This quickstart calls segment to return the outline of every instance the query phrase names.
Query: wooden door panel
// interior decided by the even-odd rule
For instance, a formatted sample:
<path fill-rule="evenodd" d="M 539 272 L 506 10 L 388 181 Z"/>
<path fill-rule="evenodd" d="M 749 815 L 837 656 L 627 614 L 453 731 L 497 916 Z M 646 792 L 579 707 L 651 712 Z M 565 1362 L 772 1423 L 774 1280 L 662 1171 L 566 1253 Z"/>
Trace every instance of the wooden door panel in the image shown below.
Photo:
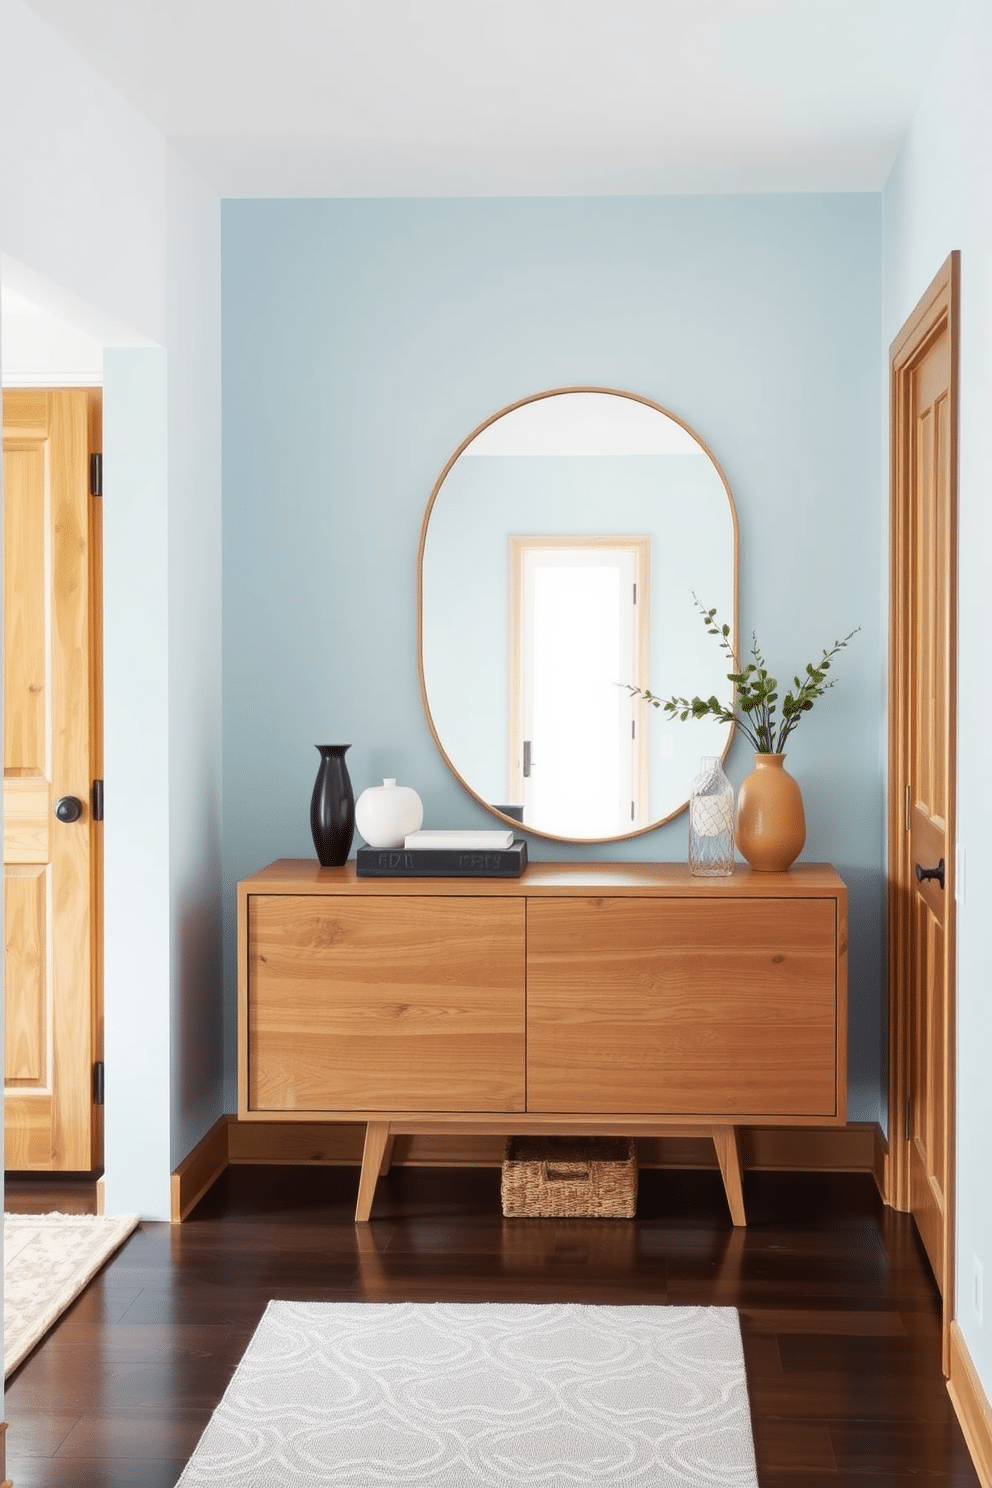
<path fill-rule="evenodd" d="M 47 1171 L 52 1169 L 52 1117 L 50 1101 L 40 1099 L 36 1093 L 21 1094 L 15 1089 L 6 1091 L 4 1105 L 5 1129 L 5 1165 L 8 1171 Z"/>
<path fill-rule="evenodd" d="M 288 896 L 252 896 L 248 916 L 248 979 L 249 1109 L 258 1111 L 343 1110 L 522 1110 L 524 1105 L 524 906 L 522 902 L 432 898 L 323 899 Z"/>
<path fill-rule="evenodd" d="M 684 1114 L 837 1116 L 837 1044 L 836 905 L 827 900 L 725 902 L 572 899 L 532 901 L 528 907 L 528 1110 Z"/>
<path fill-rule="evenodd" d="M 4 913 L 5 931 L 4 1029 L 5 1033 L 4 1057 L 6 1085 L 42 1087 L 47 1083 L 47 997 L 46 936 L 47 914 L 47 875 L 43 867 L 19 866 L 6 868 Z"/>
<path fill-rule="evenodd" d="M 942 969 L 944 948 L 942 929 L 921 902 L 915 906 L 915 975 L 913 1009 L 911 1077 L 914 1095 L 910 1108 L 910 1139 L 912 1151 L 910 1167 L 910 1206 L 935 1273 L 939 1276 L 944 1252 L 943 1225 L 946 1202 L 945 1101 L 946 1064 L 944 1038 Z"/>
<path fill-rule="evenodd" d="M 913 982 L 914 1013 L 910 1061 L 910 1202 L 936 1277 L 943 1276 L 947 1154 L 945 1148 L 947 1091 L 946 990 L 944 923 L 949 873 L 948 802 L 949 613 L 947 609 L 950 331 L 945 324 L 929 343 L 911 378 L 916 443 L 913 489 L 914 588 L 910 637 L 917 675 L 913 689 L 912 772 L 910 831 L 911 890 L 916 897 L 911 914 L 910 974 Z M 937 879 L 918 878 L 916 868 L 934 869 L 944 861 L 945 887 Z"/>
<path fill-rule="evenodd" d="M 5 772 L 20 771 L 45 777 L 47 761 L 46 716 L 47 699 L 46 585 L 24 582 L 24 575 L 44 576 L 46 569 L 47 489 L 44 442 L 38 440 L 30 443 L 4 440 L 4 561 L 5 603 L 4 738 Z"/>
<path fill-rule="evenodd" d="M 6 1034 L 5 1160 L 7 1167 L 90 1171 L 102 1157 L 93 1104 L 93 1064 L 98 1052 L 100 986 L 95 965 L 99 929 L 92 896 L 96 842 L 89 809 L 92 781 L 97 772 L 95 712 L 100 708 L 99 661 L 93 621 L 99 572 L 93 568 L 90 535 L 94 523 L 89 490 L 90 454 L 99 435 L 99 394 L 91 390 L 5 391 L 3 401 L 5 510 L 4 523 L 4 815 Z M 84 804 L 80 820 L 70 823 L 55 820 L 52 809 L 60 796 L 76 796 Z"/>
<path fill-rule="evenodd" d="M 958 254 L 946 262 L 893 344 L 891 358 L 892 453 L 889 912 L 891 1180 L 893 1202 L 912 1211 L 944 1300 L 944 1356 L 946 1368 L 953 1294 L 954 906 L 956 503 Z M 943 881 L 926 876 L 943 864 Z"/>
<path fill-rule="evenodd" d="M 50 784 L 44 777 L 26 775 L 6 777 L 4 787 L 4 862 L 10 863 L 43 865 L 49 862 L 51 854 L 51 823 L 49 810 Z"/>

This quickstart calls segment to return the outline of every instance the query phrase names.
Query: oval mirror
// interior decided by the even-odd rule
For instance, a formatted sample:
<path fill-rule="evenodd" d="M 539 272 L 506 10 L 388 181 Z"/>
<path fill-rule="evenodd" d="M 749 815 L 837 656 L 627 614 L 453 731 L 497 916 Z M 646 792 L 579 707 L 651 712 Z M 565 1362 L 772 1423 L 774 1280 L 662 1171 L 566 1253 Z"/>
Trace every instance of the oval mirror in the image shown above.
<path fill-rule="evenodd" d="M 570 841 L 611 841 L 650 830 L 684 809 L 701 756 L 726 754 L 730 727 L 711 720 L 675 721 L 631 693 L 630 687 L 648 688 L 659 696 L 728 695 L 728 659 L 703 624 L 694 598 L 731 625 L 736 646 L 737 520 L 729 485 L 711 452 L 683 421 L 635 393 L 573 387 L 534 395 L 497 413 L 469 435 L 444 467 L 428 502 L 421 533 L 418 608 L 420 680 L 428 722 L 444 758 L 463 786 L 490 811 L 539 835 Z"/>

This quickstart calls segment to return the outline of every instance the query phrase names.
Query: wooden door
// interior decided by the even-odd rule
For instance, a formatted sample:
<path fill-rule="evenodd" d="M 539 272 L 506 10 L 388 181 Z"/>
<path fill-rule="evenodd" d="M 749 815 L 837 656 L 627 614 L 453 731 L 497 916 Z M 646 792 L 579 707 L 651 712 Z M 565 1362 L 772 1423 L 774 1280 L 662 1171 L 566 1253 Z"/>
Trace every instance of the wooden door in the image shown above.
<path fill-rule="evenodd" d="M 100 505 L 91 495 L 91 455 L 100 449 L 101 393 L 93 390 L 6 390 L 3 394 L 4 568 L 5 1166 L 9 1169 L 90 1171 L 102 1163 L 102 1113 L 95 1103 L 95 1062 L 101 1057 L 100 956 L 100 841 L 93 819 L 93 783 L 100 775 Z"/>
<path fill-rule="evenodd" d="M 944 1300 L 945 1350 L 953 1300 L 954 1056 L 954 896 L 957 343 L 958 254 L 946 263 L 891 348 L 892 449 L 890 775 L 890 989 L 891 1029 L 890 1156 L 892 1201 L 913 1214 Z"/>

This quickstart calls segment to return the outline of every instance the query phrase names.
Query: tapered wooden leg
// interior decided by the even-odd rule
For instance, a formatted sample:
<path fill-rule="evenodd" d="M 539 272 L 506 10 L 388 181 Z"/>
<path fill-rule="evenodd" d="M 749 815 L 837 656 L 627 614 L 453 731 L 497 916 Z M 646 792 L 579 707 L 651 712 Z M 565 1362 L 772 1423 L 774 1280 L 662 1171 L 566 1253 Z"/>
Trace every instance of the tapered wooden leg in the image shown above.
<path fill-rule="evenodd" d="M 712 1128 L 712 1135 L 734 1226 L 746 1226 L 743 1196 L 740 1137 L 739 1129 L 733 1126 Z"/>
<path fill-rule="evenodd" d="M 370 1215 L 376 1185 L 389 1136 L 389 1122 L 368 1122 L 366 1132 L 355 1217 L 356 1222 L 367 1221 Z"/>
<path fill-rule="evenodd" d="M 386 1142 L 381 1163 L 379 1170 L 379 1176 L 386 1176 L 390 1171 L 395 1140 L 395 1134 L 390 1134 Z"/>

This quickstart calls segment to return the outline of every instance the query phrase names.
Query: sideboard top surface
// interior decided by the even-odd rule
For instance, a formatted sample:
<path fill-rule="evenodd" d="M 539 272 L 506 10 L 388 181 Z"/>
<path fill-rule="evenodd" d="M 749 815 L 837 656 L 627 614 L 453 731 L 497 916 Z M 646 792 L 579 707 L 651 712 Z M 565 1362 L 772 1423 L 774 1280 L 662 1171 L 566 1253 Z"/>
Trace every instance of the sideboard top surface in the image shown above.
<path fill-rule="evenodd" d="M 400 896 L 434 895 L 502 897 L 628 895 L 716 898 L 720 896 L 753 898 L 844 897 L 847 889 L 834 868 L 828 864 L 799 863 L 783 873 L 758 872 L 739 864 L 729 877 L 700 877 L 692 875 L 685 863 L 653 862 L 538 862 L 529 864 L 520 878 L 389 878 L 357 877 L 354 861 L 337 868 L 323 868 L 313 859 L 279 859 L 242 881 L 239 888 L 245 894 L 346 894 Z"/>

